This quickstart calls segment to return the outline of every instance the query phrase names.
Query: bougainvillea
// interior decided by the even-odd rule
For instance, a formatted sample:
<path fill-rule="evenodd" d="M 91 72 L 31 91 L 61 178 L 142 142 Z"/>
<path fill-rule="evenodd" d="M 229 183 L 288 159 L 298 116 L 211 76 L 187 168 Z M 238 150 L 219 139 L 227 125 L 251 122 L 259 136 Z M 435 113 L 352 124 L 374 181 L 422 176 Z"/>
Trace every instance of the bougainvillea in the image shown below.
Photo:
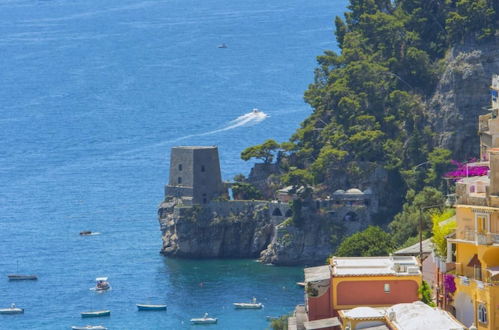
<path fill-rule="evenodd" d="M 455 170 L 448 172 L 444 175 L 445 178 L 449 178 L 457 180 L 464 177 L 481 176 L 487 175 L 489 167 L 484 165 L 470 165 L 477 161 L 476 159 L 472 159 L 466 163 L 462 163 L 451 159 L 451 164 L 457 167 Z"/>
<path fill-rule="evenodd" d="M 449 293 L 453 293 L 456 291 L 455 278 L 452 274 L 444 274 L 444 285 L 445 291 Z"/>

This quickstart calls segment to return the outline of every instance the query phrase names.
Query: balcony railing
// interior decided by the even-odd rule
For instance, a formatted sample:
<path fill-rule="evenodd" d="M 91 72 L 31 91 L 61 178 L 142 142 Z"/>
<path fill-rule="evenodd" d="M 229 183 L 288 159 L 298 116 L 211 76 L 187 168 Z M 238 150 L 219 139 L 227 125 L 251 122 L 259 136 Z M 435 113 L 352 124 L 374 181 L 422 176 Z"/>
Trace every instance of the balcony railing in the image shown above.
<path fill-rule="evenodd" d="M 473 241 L 477 243 L 482 245 L 499 244 L 499 234 L 495 233 L 484 233 L 471 230 L 460 231 L 461 234 L 457 238 L 463 239 L 469 241 Z"/>

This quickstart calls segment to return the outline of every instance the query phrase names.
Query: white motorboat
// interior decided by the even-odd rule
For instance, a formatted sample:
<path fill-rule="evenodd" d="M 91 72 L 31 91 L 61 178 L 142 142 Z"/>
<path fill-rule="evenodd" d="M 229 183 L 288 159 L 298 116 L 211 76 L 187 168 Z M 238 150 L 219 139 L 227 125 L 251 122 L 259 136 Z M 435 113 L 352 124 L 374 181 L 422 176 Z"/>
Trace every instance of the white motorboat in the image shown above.
<path fill-rule="evenodd" d="M 100 277 L 96 278 L 96 285 L 94 289 L 97 291 L 105 291 L 110 289 L 111 288 L 108 281 L 108 277 Z"/>
<path fill-rule="evenodd" d="M 13 303 L 12 303 L 10 308 L 8 308 L 0 309 L 0 314 L 20 314 L 24 313 L 24 309 L 23 308 L 19 308 Z"/>
<path fill-rule="evenodd" d="M 257 303 L 257 301 L 255 297 L 254 297 L 250 303 L 234 303 L 235 308 L 238 309 L 260 309 L 264 306 L 263 305 L 262 303 Z"/>
<path fill-rule="evenodd" d="M 261 111 L 259 109 L 255 108 L 252 110 L 253 115 L 254 114 L 261 113 Z"/>
<path fill-rule="evenodd" d="M 95 326 L 91 325 L 88 325 L 84 326 L 72 326 L 72 329 L 75 330 L 107 330 L 107 328 L 103 326 L 99 325 Z"/>
<path fill-rule="evenodd" d="M 214 318 L 208 317 L 208 313 L 205 313 L 203 317 L 201 318 L 193 318 L 189 321 L 194 324 L 216 324 L 217 322 L 217 318 Z"/>

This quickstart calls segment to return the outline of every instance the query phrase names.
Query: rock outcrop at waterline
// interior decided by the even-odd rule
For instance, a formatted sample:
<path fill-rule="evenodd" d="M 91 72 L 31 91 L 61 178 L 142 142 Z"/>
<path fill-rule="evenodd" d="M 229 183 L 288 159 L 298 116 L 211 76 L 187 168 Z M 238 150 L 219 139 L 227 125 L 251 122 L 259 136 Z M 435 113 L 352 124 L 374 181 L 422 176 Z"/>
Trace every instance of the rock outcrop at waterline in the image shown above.
<path fill-rule="evenodd" d="M 265 202 L 212 202 L 204 206 L 189 206 L 181 204 L 178 200 L 172 199 L 162 203 L 159 210 L 159 218 L 163 239 L 163 246 L 161 253 L 168 256 L 192 258 L 257 258 L 272 240 L 274 229 L 269 209 Z"/>
<path fill-rule="evenodd" d="M 368 224 L 367 217 L 362 214 L 364 207 L 357 207 L 360 218 L 353 221 L 344 221 L 353 207 L 338 207 L 334 215 L 314 209 L 303 208 L 299 223 L 295 223 L 290 215 L 290 205 L 285 203 L 262 201 L 213 201 L 204 205 L 184 205 L 180 199 L 168 198 L 159 206 L 159 220 L 162 233 L 163 245 L 161 253 L 170 257 L 193 258 L 258 258 L 261 262 L 279 265 L 307 265 L 322 264 L 334 249 L 343 236 L 365 228 Z"/>

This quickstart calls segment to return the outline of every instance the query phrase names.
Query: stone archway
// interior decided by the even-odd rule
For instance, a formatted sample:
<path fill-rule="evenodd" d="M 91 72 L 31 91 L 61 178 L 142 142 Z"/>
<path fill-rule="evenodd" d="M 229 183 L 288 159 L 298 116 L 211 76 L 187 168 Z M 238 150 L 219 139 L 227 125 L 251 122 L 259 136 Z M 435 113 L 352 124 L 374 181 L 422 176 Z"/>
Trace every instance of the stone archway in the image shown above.
<path fill-rule="evenodd" d="M 273 216 L 282 216 L 282 214 L 281 210 L 277 207 L 273 210 L 272 215 Z"/>
<path fill-rule="evenodd" d="M 357 221 L 359 220 L 358 216 L 355 212 L 351 211 L 348 211 L 343 218 L 344 221 Z"/>

